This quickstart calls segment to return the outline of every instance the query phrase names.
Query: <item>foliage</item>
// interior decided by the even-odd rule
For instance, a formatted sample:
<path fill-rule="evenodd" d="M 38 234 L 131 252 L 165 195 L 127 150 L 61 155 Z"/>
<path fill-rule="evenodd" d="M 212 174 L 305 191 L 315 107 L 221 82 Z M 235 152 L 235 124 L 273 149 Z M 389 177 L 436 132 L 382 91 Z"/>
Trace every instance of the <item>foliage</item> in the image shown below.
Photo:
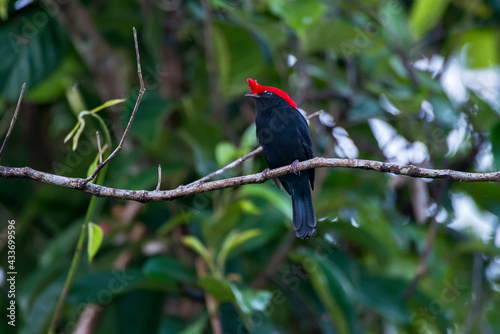
<path fill-rule="evenodd" d="M 104 184 L 115 188 L 155 189 L 158 163 L 162 166 L 162 190 L 192 182 L 243 155 L 256 146 L 253 104 L 242 96 L 248 91 L 246 77 L 258 79 L 259 83 L 282 88 L 306 111 L 326 110 L 322 116 L 310 122 L 316 156 L 356 157 L 467 171 L 500 171 L 499 5 L 496 1 L 416 0 L 301 1 L 297 0 L 239 1 L 207 0 L 212 13 L 207 21 L 203 1 L 80 1 L 102 40 L 84 41 L 59 18 L 66 13 L 39 1 L 17 8 L 21 2 L 0 1 L 0 133 L 5 134 L 23 81 L 28 87 L 14 131 L 1 160 L 3 166 L 25 166 L 67 176 L 85 177 L 98 158 L 95 131 L 105 133 L 102 144 L 108 154 L 116 146 L 137 98 L 138 86 L 132 28 L 137 27 L 146 93 L 124 148 L 108 165 Z M 22 180 L 0 180 L 0 228 L 3 236 L 9 220 L 16 221 L 16 328 L 19 333 L 46 333 L 68 272 L 83 222 L 91 221 L 87 247 L 81 249 L 90 261 L 80 261 L 56 332 L 73 332 L 86 306 L 99 304 L 96 333 L 209 333 L 217 316 L 225 333 L 381 333 L 490 333 L 500 332 L 500 204 L 498 184 L 418 180 L 367 171 L 339 169 L 318 169 L 314 201 L 319 228 L 315 238 L 308 240 L 293 239 L 290 198 L 270 182 L 199 195 L 166 203 L 140 204 L 98 198 L 85 218 L 91 197 L 79 192 Z M 97 64 L 87 62 L 82 43 L 108 43 L 109 60 L 125 63 L 114 80 L 124 85 L 123 96 L 104 96 Z M 267 167 L 262 155 L 250 160 L 222 177 L 261 171 Z M 2 293 L 0 332 L 11 333 L 4 314 L 10 298 Z M 7 271 L 5 242 L 0 242 L 2 278 Z M 413 279 L 422 272 L 415 289 L 411 289 Z M 217 313 L 209 305 L 209 296 L 215 300 Z M 63 141 L 73 134 L 74 146 Z M 422 260 L 430 244 L 430 256 Z"/>

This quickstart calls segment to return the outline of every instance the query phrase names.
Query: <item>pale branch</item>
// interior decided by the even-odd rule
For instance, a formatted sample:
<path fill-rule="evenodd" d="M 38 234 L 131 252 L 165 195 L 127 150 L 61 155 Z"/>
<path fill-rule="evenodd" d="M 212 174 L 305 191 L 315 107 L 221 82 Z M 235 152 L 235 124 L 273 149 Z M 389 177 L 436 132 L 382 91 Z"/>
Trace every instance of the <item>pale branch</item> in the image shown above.
<path fill-rule="evenodd" d="M 260 173 L 185 186 L 181 186 L 175 189 L 162 191 L 130 190 L 114 188 L 83 182 L 85 179 L 65 177 L 35 170 L 29 167 L 16 168 L 0 166 L 0 178 L 24 178 L 62 187 L 79 190 L 95 196 L 143 202 L 153 202 L 171 200 L 200 193 L 212 191 L 249 184 L 262 183 L 269 179 L 273 179 L 293 172 L 293 167 L 290 165 L 270 170 L 266 173 Z M 500 172 L 484 173 L 473 173 L 450 170 L 443 170 L 424 168 L 414 166 L 359 159 L 345 159 L 318 157 L 298 163 L 295 170 L 300 171 L 312 168 L 329 167 L 337 167 L 354 168 L 415 177 L 438 179 L 446 179 L 464 182 L 500 182 Z"/>
<path fill-rule="evenodd" d="M 159 164 L 158 167 L 158 180 L 157 187 L 155 189 L 156 191 L 160 191 L 161 183 L 161 164 Z"/>
<path fill-rule="evenodd" d="M 18 114 L 20 107 L 21 101 L 22 101 L 26 85 L 26 83 L 25 82 L 22 86 L 21 92 L 17 103 L 15 111 L 11 120 L 11 122 L 5 138 L 3 142 L 2 146 L 0 149 L 0 160 L 6 144 L 10 136 L 15 123 L 17 119 Z"/>
<path fill-rule="evenodd" d="M 216 176 L 221 174 L 230 169 L 235 167 L 245 161 L 259 153 L 263 151 L 262 146 L 259 146 L 259 147 L 244 156 L 240 157 L 236 160 L 230 163 L 224 167 L 207 175 L 202 178 L 198 180 L 188 184 L 186 187 L 188 186 L 192 186 L 198 184 L 203 183 L 211 179 Z"/>
<path fill-rule="evenodd" d="M 239 158 L 220 169 L 209 174 L 205 176 L 200 179 L 190 183 L 186 186 L 191 186 L 208 181 L 214 177 L 223 173 L 228 170 L 233 168 L 252 157 L 263 151 L 262 146 L 260 146 L 244 156 Z M 306 119 L 308 120 L 321 114 L 324 110 L 320 110 L 305 116 Z"/>
<path fill-rule="evenodd" d="M 102 161 L 102 150 L 101 146 L 100 137 L 99 131 L 96 131 L 96 137 L 98 149 L 99 155 L 99 163 L 102 163 L 103 159 Z"/>
<path fill-rule="evenodd" d="M 140 61 L 140 57 L 138 44 L 137 33 L 135 27 L 133 29 L 134 40 L 136 53 L 137 66 L 137 70 L 140 84 L 140 88 L 138 96 L 135 105 L 128 123 L 126 128 L 118 145 L 115 149 L 103 162 L 99 163 L 94 171 L 90 176 L 80 182 L 86 184 L 94 179 L 98 173 L 122 148 L 126 137 L 130 129 L 146 89 L 144 85 Z"/>

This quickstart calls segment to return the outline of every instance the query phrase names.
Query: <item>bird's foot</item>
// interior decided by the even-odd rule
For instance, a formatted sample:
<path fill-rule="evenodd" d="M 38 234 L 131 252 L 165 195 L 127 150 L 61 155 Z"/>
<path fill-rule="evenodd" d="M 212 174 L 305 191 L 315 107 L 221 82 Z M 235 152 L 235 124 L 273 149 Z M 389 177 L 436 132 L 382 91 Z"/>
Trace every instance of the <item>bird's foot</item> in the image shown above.
<path fill-rule="evenodd" d="M 267 177 L 267 175 L 270 170 L 270 168 L 267 168 L 262 171 L 262 175 L 265 177 Z"/>
<path fill-rule="evenodd" d="M 300 175 L 300 171 L 297 171 L 297 166 L 299 162 L 299 161 L 297 158 L 293 163 L 292 161 L 291 167 L 292 165 L 292 169 L 294 173 L 294 174 L 299 175 Z"/>

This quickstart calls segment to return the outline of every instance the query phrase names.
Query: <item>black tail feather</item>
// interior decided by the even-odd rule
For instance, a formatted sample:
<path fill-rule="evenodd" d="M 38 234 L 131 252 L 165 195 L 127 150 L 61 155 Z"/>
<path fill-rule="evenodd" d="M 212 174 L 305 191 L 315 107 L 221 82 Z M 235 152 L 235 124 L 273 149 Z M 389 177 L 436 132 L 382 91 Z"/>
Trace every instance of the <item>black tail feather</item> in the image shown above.
<path fill-rule="evenodd" d="M 316 232 L 316 219 L 315 215 L 312 201 L 311 192 L 308 182 L 304 182 L 305 186 L 295 187 L 292 195 L 293 215 L 293 225 L 296 232 L 296 236 L 303 239 L 307 239 L 313 237 Z"/>

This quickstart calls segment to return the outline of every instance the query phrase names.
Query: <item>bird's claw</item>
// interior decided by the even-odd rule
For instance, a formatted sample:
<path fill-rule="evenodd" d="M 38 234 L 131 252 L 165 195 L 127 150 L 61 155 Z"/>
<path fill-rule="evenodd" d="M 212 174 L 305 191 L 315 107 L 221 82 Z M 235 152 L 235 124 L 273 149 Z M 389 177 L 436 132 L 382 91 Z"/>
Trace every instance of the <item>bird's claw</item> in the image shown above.
<path fill-rule="evenodd" d="M 294 174 L 299 175 L 300 175 L 300 171 L 297 171 L 297 166 L 299 162 L 299 161 L 297 158 L 293 163 L 292 161 L 291 167 L 292 165 L 292 169 L 294 173 Z"/>
<path fill-rule="evenodd" d="M 265 177 L 267 177 L 267 175 L 270 170 L 270 168 L 267 168 L 262 171 L 262 175 Z"/>

